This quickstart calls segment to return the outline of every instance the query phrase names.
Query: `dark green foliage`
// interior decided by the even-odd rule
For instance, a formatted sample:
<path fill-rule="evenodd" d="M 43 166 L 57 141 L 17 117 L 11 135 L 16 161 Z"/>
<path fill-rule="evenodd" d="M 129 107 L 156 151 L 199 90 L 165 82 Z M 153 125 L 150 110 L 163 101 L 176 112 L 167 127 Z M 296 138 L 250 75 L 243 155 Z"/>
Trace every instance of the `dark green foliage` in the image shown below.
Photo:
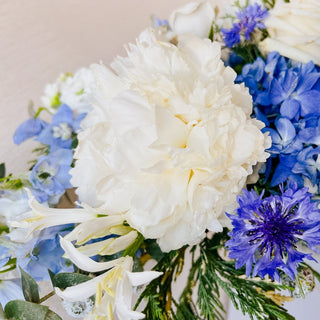
<path fill-rule="evenodd" d="M 15 320 L 61 320 L 63 319 L 53 312 L 46 306 L 41 305 L 29 302 L 18 300 L 13 300 L 8 303 L 5 307 L 4 311 L 6 319 Z"/>
<path fill-rule="evenodd" d="M 167 254 L 155 265 L 154 270 L 163 272 L 163 276 L 152 281 L 145 289 L 139 298 L 136 308 L 144 298 L 147 302 L 144 311 L 147 320 L 225 320 L 225 313 L 220 295 L 221 291 L 225 292 L 237 309 L 249 315 L 251 319 L 264 320 L 270 319 L 285 320 L 295 320 L 283 307 L 278 305 L 265 295 L 264 292 L 272 293 L 276 290 L 288 289 L 286 287 L 270 281 L 265 281 L 258 278 L 249 279 L 244 276 L 244 268 L 235 270 L 235 262 L 226 260 L 220 255 L 228 238 L 227 231 L 215 234 L 211 239 L 206 238 L 198 245 L 191 248 L 192 263 L 187 282 L 178 302 L 172 296 L 172 285 L 181 272 L 184 265 L 185 247 Z M 192 294 L 198 286 L 196 304 L 192 298 Z"/>
<path fill-rule="evenodd" d="M 5 176 L 5 163 L 1 163 L 0 166 L 0 179 L 4 178 Z"/>
<path fill-rule="evenodd" d="M 53 274 L 50 270 L 49 272 L 50 276 L 53 287 L 57 287 L 63 290 L 67 288 L 68 287 L 76 285 L 87 281 L 92 279 L 92 278 L 86 275 L 78 273 L 63 273 Z"/>
<path fill-rule="evenodd" d="M 30 302 L 39 303 L 40 299 L 39 294 L 39 288 L 37 282 L 27 273 L 22 269 L 20 268 L 21 277 L 22 289 L 25 300 Z"/>

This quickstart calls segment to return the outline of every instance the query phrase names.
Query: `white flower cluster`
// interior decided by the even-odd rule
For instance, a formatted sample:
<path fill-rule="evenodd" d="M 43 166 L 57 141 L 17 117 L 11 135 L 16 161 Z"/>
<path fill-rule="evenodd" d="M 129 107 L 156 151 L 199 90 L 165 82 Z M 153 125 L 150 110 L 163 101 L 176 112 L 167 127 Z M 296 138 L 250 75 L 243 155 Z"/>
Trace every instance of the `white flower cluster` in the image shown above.
<path fill-rule="evenodd" d="M 45 94 L 42 98 L 42 102 L 45 108 L 47 108 L 50 112 L 55 113 L 61 104 L 66 104 L 74 111 L 78 114 L 82 113 L 86 113 L 90 111 L 91 107 L 88 98 L 88 93 L 90 90 L 91 84 L 93 81 L 93 76 L 91 71 L 87 68 L 80 68 L 74 75 L 70 74 L 61 74 L 57 80 L 53 84 L 48 84 L 45 88 Z"/>
<path fill-rule="evenodd" d="M 72 184 L 78 187 L 79 199 L 94 207 L 103 206 L 110 214 L 123 213 L 129 225 L 142 233 L 145 238 L 157 239 L 162 250 L 167 251 L 200 241 L 205 235 L 206 229 L 216 232 L 222 230 L 222 221 L 227 208 L 234 205 L 236 196 L 240 193 L 256 162 L 264 162 L 269 155 L 264 150 L 270 146 L 270 139 L 261 133 L 262 123 L 249 117 L 252 111 L 252 99 L 245 87 L 234 83 L 236 74 L 231 68 L 225 67 L 220 59 L 220 45 L 191 35 L 180 36 L 178 45 L 158 41 L 151 29 L 143 32 L 137 41 L 137 45 L 129 45 L 127 57 L 118 57 L 112 64 L 113 72 L 101 65 L 92 66 L 96 84 L 93 93 L 92 104 L 94 108 L 83 122 L 84 130 L 79 135 L 79 145 L 76 151 L 76 165 L 72 172 Z"/>

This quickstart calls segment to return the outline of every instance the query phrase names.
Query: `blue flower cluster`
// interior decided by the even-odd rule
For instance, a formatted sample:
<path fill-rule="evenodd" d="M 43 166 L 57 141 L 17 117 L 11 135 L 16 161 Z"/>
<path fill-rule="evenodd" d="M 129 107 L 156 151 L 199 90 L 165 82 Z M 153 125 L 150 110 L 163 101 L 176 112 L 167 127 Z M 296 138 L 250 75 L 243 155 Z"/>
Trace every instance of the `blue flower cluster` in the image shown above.
<path fill-rule="evenodd" d="M 36 280 L 39 281 L 45 281 L 50 279 L 48 271 L 49 270 L 54 273 L 63 272 L 73 272 L 74 270 L 71 263 L 63 257 L 64 251 L 60 245 L 59 235 L 64 236 L 67 232 L 66 230 L 71 226 L 67 225 L 65 226 L 51 227 L 44 230 L 36 237 L 25 243 L 18 246 L 16 252 L 17 266 L 19 266 Z"/>
<path fill-rule="evenodd" d="M 263 20 L 267 18 L 268 14 L 267 8 L 263 7 L 256 3 L 244 8 L 237 13 L 237 22 L 234 22 L 232 28 L 228 29 L 222 28 L 221 31 L 223 35 L 226 46 L 230 48 L 240 43 L 241 41 L 241 36 L 244 36 L 244 39 L 247 41 L 251 40 L 254 32 L 258 29 L 264 29 L 266 28 Z"/>
<path fill-rule="evenodd" d="M 64 103 L 59 108 L 56 114 L 52 115 L 52 122 L 48 123 L 37 117 L 29 119 L 21 124 L 16 131 L 14 135 L 14 143 L 19 144 L 28 139 L 34 137 L 34 140 L 38 141 L 47 146 L 49 151 L 47 155 L 40 157 L 32 169 L 29 176 L 29 180 L 31 184 L 31 191 L 38 201 L 43 202 L 47 202 L 50 204 L 56 204 L 61 196 L 67 188 L 71 188 L 69 171 L 73 160 L 72 144 L 76 136 L 76 132 L 80 129 L 80 124 L 86 115 L 85 113 L 75 116 L 72 110 Z"/>
<path fill-rule="evenodd" d="M 236 269 L 246 265 L 246 277 L 259 275 L 262 279 L 267 273 L 273 279 L 280 281 L 280 277 L 278 269 L 283 271 L 294 280 L 298 264 L 305 259 L 315 260 L 312 255 L 300 252 L 298 248 L 298 242 L 304 242 L 311 249 L 318 253 L 316 246 L 320 244 L 320 211 L 318 208 L 318 203 L 311 200 L 313 195 L 307 192 L 307 188 L 298 189 L 297 185 L 294 183 L 285 190 L 281 189 L 282 194 L 263 198 L 263 194 L 259 195 L 254 191 L 243 190 L 243 195 L 238 197 L 239 208 L 236 215 L 228 215 L 232 221 L 234 229 L 229 234 L 231 238 L 226 244 L 230 251 L 229 257 L 236 259 Z"/>
<path fill-rule="evenodd" d="M 271 186 L 275 186 L 287 180 L 295 181 L 299 187 L 307 186 L 312 187 L 315 192 L 319 192 L 320 182 L 320 110 L 319 106 L 320 96 L 320 69 L 311 62 L 304 64 L 291 61 L 281 56 L 277 52 L 273 52 L 268 55 L 266 62 L 259 57 L 254 63 L 245 65 L 242 70 L 242 74 L 236 80 L 245 83 L 253 98 L 255 116 L 266 124 L 265 132 L 269 132 L 272 139 L 272 145 L 269 151 L 272 157 L 268 160 L 266 172 L 268 176 L 272 167 L 276 169 L 272 175 Z"/>

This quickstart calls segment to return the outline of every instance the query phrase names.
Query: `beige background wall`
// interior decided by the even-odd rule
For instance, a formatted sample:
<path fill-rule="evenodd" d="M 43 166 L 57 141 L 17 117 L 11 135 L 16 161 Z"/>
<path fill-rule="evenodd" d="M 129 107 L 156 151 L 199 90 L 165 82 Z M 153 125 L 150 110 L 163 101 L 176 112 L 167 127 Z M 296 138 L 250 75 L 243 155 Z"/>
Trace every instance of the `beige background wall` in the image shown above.
<path fill-rule="evenodd" d="M 188 0 L 37 0 L 0 0 L 0 162 L 5 161 L 9 172 L 17 173 L 28 168 L 27 161 L 33 159 L 30 151 L 35 144 L 28 142 L 18 147 L 13 144 L 12 135 L 19 124 L 28 118 L 27 107 L 30 98 L 38 105 L 46 83 L 53 82 L 61 72 L 73 72 L 78 68 L 101 60 L 108 64 L 114 56 L 120 53 L 124 53 L 123 44 L 134 40 L 141 30 L 150 24 L 150 15 L 154 13 L 161 18 L 167 18 L 173 9 L 190 1 Z M 320 295 L 318 290 L 306 301 L 300 300 L 289 306 L 297 316 L 296 320 L 303 319 L 314 320 L 319 319 L 314 310 Z M 240 314 L 231 311 L 229 319 L 240 320 L 245 318 Z"/>

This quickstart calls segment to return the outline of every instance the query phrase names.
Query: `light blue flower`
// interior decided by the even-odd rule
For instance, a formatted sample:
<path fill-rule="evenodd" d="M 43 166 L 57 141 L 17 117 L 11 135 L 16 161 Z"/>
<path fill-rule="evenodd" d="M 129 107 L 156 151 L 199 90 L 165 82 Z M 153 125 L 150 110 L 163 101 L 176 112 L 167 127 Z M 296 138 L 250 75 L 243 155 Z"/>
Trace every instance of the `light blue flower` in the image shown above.
<path fill-rule="evenodd" d="M 36 140 L 42 143 L 50 146 L 50 153 L 60 148 L 71 149 L 73 134 L 76 133 L 80 128 L 80 124 L 86 115 L 85 113 L 80 114 L 74 118 L 73 110 L 64 103 L 59 109 L 57 113 L 52 117 L 52 123 L 45 127 L 45 128 L 37 138 Z"/>
<path fill-rule="evenodd" d="M 48 125 L 48 123 L 38 118 L 32 118 L 23 122 L 16 130 L 13 137 L 14 143 L 19 145 L 20 144 L 24 141 L 32 137 L 37 136 L 41 133 L 44 128 Z"/>
<path fill-rule="evenodd" d="M 168 20 L 163 19 L 163 20 L 158 18 L 154 15 L 152 15 L 152 26 L 153 28 L 157 28 L 163 26 L 169 27 L 169 23 Z"/>
<path fill-rule="evenodd" d="M 24 244 L 21 244 L 16 251 L 17 261 L 17 265 L 19 266 L 36 280 L 41 281 L 49 280 L 48 269 L 54 273 L 63 272 L 73 272 L 74 270 L 70 262 L 63 258 L 64 250 L 60 247 L 59 235 L 63 236 L 68 232 L 66 231 L 70 225 L 64 226 L 50 227 L 41 232 L 38 237 L 35 238 Z"/>
<path fill-rule="evenodd" d="M 44 202 L 48 201 L 49 203 L 54 204 L 58 202 L 59 198 L 68 188 L 72 188 L 72 184 L 70 182 L 71 175 L 67 172 L 71 169 L 71 165 L 73 160 L 73 155 L 72 150 L 66 149 L 60 149 L 47 156 L 42 156 L 30 172 L 29 180 L 32 185 L 32 192 L 33 194 L 39 202 Z"/>
<path fill-rule="evenodd" d="M 9 280 L 0 280 L 0 302 L 2 306 L 3 309 L 7 303 L 12 300 L 24 300 L 24 297 L 22 291 L 21 284 L 21 280 L 19 279 L 13 279 Z"/>

